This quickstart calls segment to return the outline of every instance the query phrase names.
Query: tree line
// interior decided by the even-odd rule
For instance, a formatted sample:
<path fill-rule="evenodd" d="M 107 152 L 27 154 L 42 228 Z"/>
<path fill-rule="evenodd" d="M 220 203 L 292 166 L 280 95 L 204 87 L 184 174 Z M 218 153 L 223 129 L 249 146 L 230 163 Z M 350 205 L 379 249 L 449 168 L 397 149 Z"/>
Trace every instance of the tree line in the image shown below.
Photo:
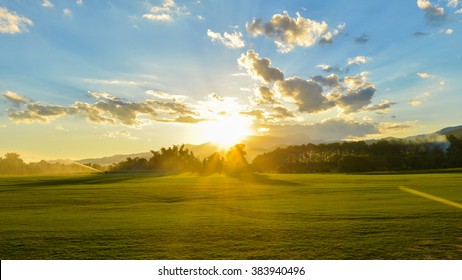
<path fill-rule="evenodd" d="M 305 173 L 328 172 L 353 172 L 418 170 L 452 168 L 462 167 L 462 139 L 449 135 L 447 143 L 437 142 L 428 142 L 424 143 L 381 140 L 375 143 L 368 144 L 363 141 L 323 144 L 311 144 L 292 146 L 275 150 L 258 156 L 253 160 L 252 167 L 256 172 L 281 173 Z"/>
<path fill-rule="evenodd" d="M 18 153 L 6 153 L 4 157 L 0 157 L 0 175 L 16 175 L 39 174 L 70 174 L 81 173 L 98 172 L 94 169 L 77 163 L 72 163 L 72 162 L 68 164 L 59 162 L 50 162 L 43 160 L 37 162 L 25 163 Z"/>
<path fill-rule="evenodd" d="M 446 143 L 438 142 L 432 142 L 420 143 L 412 142 L 381 140 L 375 143 L 368 144 L 363 141 L 323 144 L 311 144 L 289 146 L 285 148 L 280 148 L 257 156 L 251 164 L 248 163 L 244 144 L 238 144 L 230 148 L 226 153 L 222 154 L 215 152 L 201 160 L 183 145 L 175 145 L 155 151 L 151 151 L 152 155 L 150 159 L 136 157 L 130 158 L 108 167 L 92 164 L 83 165 L 75 163 L 68 164 L 44 161 L 29 163 L 25 163 L 17 153 L 7 153 L 4 157 L 0 157 L 0 174 L 44 174 L 87 173 L 99 170 L 107 172 L 142 172 L 175 173 L 191 172 L 206 175 L 216 173 L 236 174 L 253 172 L 272 173 L 305 173 L 340 172 L 397 171 L 454 168 L 462 168 L 462 138 L 449 135 Z"/>
<path fill-rule="evenodd" d="M 183 145 L 174 145 L 168 148 L 162 148 L 158 151 L 151 150 L 152 156 L 150 159 L 141 158 L 137 157 L 133 158 L 129 157 L 124 161 L 118 163 L 110 167 L 110 172 L 136 172 L 143 171 L 150 172 L 173 173 L 193 172 L 202 174 L 223 173 L 240 173 L 251 172 L 251 168 L 246 158 L 245 144 L 237 144 L 228 150 L 223 157 L 220 153 L 215 152 L 201 160 L 195 156 L 193 152 L 188 149 Z"/>

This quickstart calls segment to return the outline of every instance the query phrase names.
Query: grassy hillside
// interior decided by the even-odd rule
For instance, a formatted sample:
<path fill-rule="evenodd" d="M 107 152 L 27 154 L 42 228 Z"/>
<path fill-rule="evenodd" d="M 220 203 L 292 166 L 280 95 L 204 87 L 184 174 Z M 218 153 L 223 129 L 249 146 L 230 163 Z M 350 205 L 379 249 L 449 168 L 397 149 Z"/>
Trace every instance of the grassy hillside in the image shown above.
<path fill-rule="evenodd" d="M 0 181 L 0 259 L 462 259 L 462 210 L 400 190 L 398 186 L 404 186 L 462 204 L 462 174 L 368 175 L 265 175 L 243 178 L 232 178 L 220 175 L 205 177 L 186 175 L 175 176 L 129 175 L 100 175 L 72 177 L 2 177 Z"/>

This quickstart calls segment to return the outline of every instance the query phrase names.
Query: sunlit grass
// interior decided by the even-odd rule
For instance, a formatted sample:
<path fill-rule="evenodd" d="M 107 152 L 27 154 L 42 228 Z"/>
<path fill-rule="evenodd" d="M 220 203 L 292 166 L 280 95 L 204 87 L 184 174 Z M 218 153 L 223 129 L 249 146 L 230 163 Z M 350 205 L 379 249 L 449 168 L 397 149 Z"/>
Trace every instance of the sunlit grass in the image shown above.
<path fill-rule="evenodd" d="M 458 259 L 462 258 L 462 210 L 401 191 L 398 187 L 402 185 L 462 204 L 461 174 L 369 175 L 263 175 L 238 177 L 181 175 L 175 176 L 158 176 L 146 174 L 112 174 L 74 177 L 2 177 L 0 185 L 0 258 L 5 259 Z"/>

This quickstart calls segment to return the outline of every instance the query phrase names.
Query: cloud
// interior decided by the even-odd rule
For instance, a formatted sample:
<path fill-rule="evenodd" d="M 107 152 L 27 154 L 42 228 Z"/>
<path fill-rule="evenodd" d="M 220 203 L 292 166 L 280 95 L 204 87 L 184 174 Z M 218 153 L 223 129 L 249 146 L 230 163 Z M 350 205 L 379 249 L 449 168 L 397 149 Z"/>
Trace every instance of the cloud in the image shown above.
<path fill-rule="evenodd" d="M 243 53 L 238 60 L 238 64 L 243 68 L 247 70 L 247 71 L 253 78 L 262 80 L 263 81 L 269 83 L 285 79 L 282 71 L 277 68 L 271 66 L 271 61 L 267 58 L 259 58 L 259 55 L 253 50 L 248 50 L 245 54 Z"/>
<path fill-rule="evenodd" d="M 157 119 L 157 121 L 162 122 L 171 122 L 182 123 L 186 123 L 193 124 L 205 121 L 208 119 L 199 118 L 195 118 L 191 116 L 180 116 L 173 119 Z"/>
<path fill-rule="evenodd" d="M 390 122 L 382 122 L 377 125 L 378 128 L 381 134 L 389 135 L 393 133 L 402 133 L 408 131 L 410 128 L 415 127 L 416 123 L 415 121 L 409 121 L 407 122 L 400 123 Z"/>
<path fill-rule="evenodd" d="M 339 85 L 339 78 L 338 76 L 334 74 L 331 74 L 326 77 L 321 76 L 319 75 L 311 77 L 312 80 L 322 85 L 323 86 L 331 87 L 331 88 L 340 86 Z"/>
<path fill-rule="evenodd" d="M 242 48 L 246 45 L 242 38 L 243 36 L 241 32 L 234 31 L 232 34 L 225 32 L 222 36 L 220 33 L 214 32 L 208 28 L 207 32 L 207 36 L 210 38 L 213 43 L 218 42 L 222 44 L 228 48 Z"/>
<path fill-rule="evenodd" d="M 365 137 L 368 135 L 379 133 L 379 129 L 377 128 L 377 124 L 368 122 L 360 122 L 349 119 L 337 118 L 331 118 L 318 123 L 299 125 L 286 125 L 280 126 L 272 125 L 274 126 L 268 125 L 269 130 L 268 135 L 278 136 L 297 135 L 302 134 L 306 135 L 306 142 L 308 139 L 315 140 L 333 141 L 346 140 L 356 138 Z"/>
<path fill-rule="evenodd" d="M 117 85 L 136 86 L 142 84 L 140 83 L 135 81 L 127 80 L 111 80 L 93 79 L 84 79 L 84 81 L 90 83 L 94 84 L 111 85 Z"/>
<path fill-rule="evenodd" d="M 455 14 L 462 14 L 462 8 L 460 9 L 455 11 Z"/>
<path fill-rule="evenodd" d="M 272 108 L 276 113 L 276 115 L 273 115 L 273 117 L 281 119 L 290 118 L 294 118 L 296 117 L 294 113 L 290 110 L 284 107 L 280 106 L 273 106 L 273 108 Z"/>
<path fill-rule="evenodd" d="M 324 35 L 323 35 L 319 41 L 319 44 L 323 45 L 325 44 L 329 44 L 333 43 L 334 38 L 336 38 L 341 32 L 345 27 L 346 26 L 343 22 L 343 24 L 340 24 L 335 30 L 331 32 L 329 31 Z"/>
<path fill-rule="evenodd" d="M 310 47 L 322 38 L 328 39 L 328 26 L 326 22 L 317 22 L 317 21 L 302 17 L 299 13 L 296 14 L 297 18 L 290 17 L 288 13 L 284 12 L 283 14 L 274 14 L 269 22 L 264 23 L 262 19 L 253 19 L 252 23 L 246 23 L 246 28 L 251 35 L 255 37 L 261 35 L 271 38 L 273 38 L 279 52 L 286 53 L 292 51 L 295 46 L 304 47 Z"/>
<path fill-rule="evenodd" d="M 62 117 L 67 115 L 82 116 L 86 117 L 88 121 L 98 123 L 115 124 L 122 124 L 128 126 L 138 126 L 144 123 L 139 117 L 143 115 L 150 117 L 156 117 L 164 115 L 171 116 L 181 122 L 185 122 L 187 116 L 193 116 L 199 114 L 192 110 L 188 105 L 177 100 L 173 100 L 164 102 L 155 100 L 135 101 L 126 101 L 106 93 L 90 92 L 90 96 L 99 100 L 95 103 L 79 102 L 72 103 L 69 107 L 44 104 L 37 102 L 27 104 L 25 109 L 21 110 L 10 110 L 8 116 L 12 121 L 20 123 L 47 123 L 59 117 Z M 8 98 L 12 99 L 10 94 Z"/>
<path fill-rule="evenodd" d="M 410 100 L 409 103 L 410 104 L 414 107 L 422 106 L 423 102 L 427 101 L 427 100 L 430 95 L 430 93 L 426 92 L 418 96 L 413 99 Z"/>
<path fill-rule="evenodd" d="M 80 6 L 82 6 L 84 4 L 83 0 L 76 0 L 76 4 Z"/>
<path fill-rule="evenodd" d="M 447 35 L 452 35 L 454 31 L 454 30 L 449 28 L 445 30 L 443 30 L 443 33 Z"/>
<path fill-rule="evenodd" d="M 7 91 L 2 94 L 2 96 L 5 98 L 10 102 L 16 107 L 18 107 L 21 105 L 31 102 L 31 100 L 30 99 L 19 94 L 14 92 L 8 91 Z"/>
<path fill-rule="evenodd" d="M 382 100 L 381 103 L 374 105 L 370 105 L 366 107 L 365 106 L 365 111 L 372 111 L 383 112 L 381 113 L 386 112 L 390 110 L 392 105 L 394 105 L 397 103 L 387 100 Z"/>
<path fill-rule="evenodd" d="M 157 21 L 172 22 L 175 16 L 190 15 L 189 11 L 183 6 L 182 8 L 176 4 L 174 0 L 165 0 L 161 6 L 151 6 L 148 13 L 143 15 L 142 17 L 149 20 L 153 21 Z"/>
<path fill-rule="evenodd" d="M 355 43 L 360 44 L 364 44 L 368 42 L 370 40 L 370 36 L 364 33 L 360 36 L 355 38 Z"/>
<path fill-rule="evenodd" d="M 111 138 L 125 138 L 131 140 L 137 140 L 140 138 L 131 135 L 127 130 L 118 130 L 120 131 L 115 131 L 107 132 L 103 135 L 106 137 Z"/>
<path fill-rule="evenodd" d="M 212 92 L 212 93 L 208 95 L 209 100 L 215 100 L 220 102 L 224 102 L 226 100 L 223 97 L 219 96 L 216 92 Z"/>
<path fill-rule="evenodd" d="M 449 0 L 447 6 L 449 7 L 456 8 L 459 4 L 459 0 Z"/>
<path fill-rule="evenodd" d="M 170 94 L 160 91 L 151 90 L 147 90 L 146 93 L 147 94 L 156 97 L 160 99 L 173 100 L 183 100 L 188 98 L 187 96 L 181 95 L 176 95 Z"/>
<path fill-rule="evenodd" d="M 417 5 L 421 10 L 425 11 L 425 17 L 428 23 L 431 24 L 438 24 L 445 20 L 447 16 L 444 9 L 438 5 L 433 5 L 430 1 L 426 0 L 417 0 Z"/>
<path fill-rule="evenodd" d="M 299 112 L 314 113 L 326 110 L 334 106 L 335 105 L 329 102 L 323 94 L 322 86 L 311 80 L 308 81 L 297 77 L 292 77 L 285 80 L 275 82 L 275 90 L 282 96 L 294 100 L 298 107 Z"/>
<path fill-rule="evenodd" d="M 421 78 L 426 79 L 426 78 L 430 78 L 432 76 L 428 73 L 422 72 L 420 72 L 416 74 Z"/>
<path fill-rule="evenodd" d="M 316 66 L 320 68 L 325 72 L 329 72 L 327 73 L 333 72 L 337 73 L 341 73 L 344 71 L 341 68 L 337 67 L 330 66 L 330 65 L 321 64 Z"/>
<path fill-rule="evenodd" d="M 375 87 L 371 86 L 366 86 L 366 87 L 354 89 L 347 92 L 347 94 L 341 96 L 337 101 L 337 105 L 343 109 L 345 114 L 356 112 L 360 110 L 371 103 L 371 100 L 374 95 L 376 91 Z"/>
<path fill-rule="evenodd" d="M 72 11 L 68 8 L 64 8 L 66 9 L 63 9 L 63 14 L 66 16 L 71 16 L 72 15 Z"/>
<path fill-rule="evenodd" d="M 16 112 L 14 111 L 9 113 L 8 115 L 11 120 L 18 123 L 31 123 L 35 122 L 42 123 L 47 123 L 59 117 L 67 115 L 70 112 L 68 108 L 60 106 L 48 105 L 43 104 L 39 103 L 31 103 L 26 106 L 27 109 L 22 111 Z"/>
<path fill-rule="evenodd" d="M 21 16 L 17 14 L 13 11 L 9 11 L 9 10 L 3 7 L 0 7 L 0 33 L 13 34 L 17 33 L 21 33 L 24 31 L 28 31 L 27 26 L 33 26 L 33 22 L 29 19 L 25 17 Z"/>
<path fill-rule="evenodd" d="M 421 37 L 429 35 L 428 33 L 420 32 L 416 32 L 412 35 L 416 37 Z"/>
<path fill-rule="evenodd" d="M 48 8 L 52 8 L 54 6 L 52 2 L 49 0 L 43 0 L 41 4 L 42 7 Z"/>
<path fill-rule="evenodd" d="M 268 87 L 264 86 L 260 86 L 255 93 L 256 97 L 256 98 L 255 102 L 258 104 L 276 104 L 279 102 L 275 100 L 275 94 L 273 90 L 272 90 Z"/>
<path fill-rule="evenodd" d="M 348 58 L 348 66 L 355 65 L 364 64 L 369 62 L 372 60 L 368 57 L 364 56 L 359 56 L 352 58 Z"/>

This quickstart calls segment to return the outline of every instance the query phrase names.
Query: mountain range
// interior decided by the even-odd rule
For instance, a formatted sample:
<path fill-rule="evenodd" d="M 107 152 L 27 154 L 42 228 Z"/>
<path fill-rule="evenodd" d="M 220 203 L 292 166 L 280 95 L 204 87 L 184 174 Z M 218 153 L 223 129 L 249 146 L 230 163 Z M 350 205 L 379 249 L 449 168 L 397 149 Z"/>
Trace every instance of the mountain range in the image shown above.
<path fill-rule="evenodd" d="M 245 139 L 242 143 L 246 145 L 247 158 L 250 162 L 258 155 L 267 152 L 269 152 L 277 148 L 282 148 L 291 145 L 300 145 L 310 143 L 318 144 L 326 141 L 314 141 L 308 138 L 304 135 L 290 135 L 285 137 L 265 136 L 252 136 Z M 459 138 L 462 138 L 462 124 L 461 126 L 447 127 L 433 133 L 419 135 L 402 138 L 395 138 L 391 137 L 380 139 L 365 141 L 368 143 L 373 143 L 382 140 L 418 141 L 441 141 L 441 136 L 453 135 Z M 86 164 L 91 163 L 105 166 L 120 162 L 125 160 L 129 157 L 134 158 L 138 157 L 148 159 L 152 157 L 152 153 L 149 151 L 130 154 L 120 154 L 106 157 L 96 158 L 89 158 L 78 160 L 78 163 Z M 194 153 L 197 158 L 202 159 L 217 151 L 223 153 L 227 152 L 216 144 L 211 142 L 207 142 L 199 145 L 185 144 L 185 147 Z"/>

